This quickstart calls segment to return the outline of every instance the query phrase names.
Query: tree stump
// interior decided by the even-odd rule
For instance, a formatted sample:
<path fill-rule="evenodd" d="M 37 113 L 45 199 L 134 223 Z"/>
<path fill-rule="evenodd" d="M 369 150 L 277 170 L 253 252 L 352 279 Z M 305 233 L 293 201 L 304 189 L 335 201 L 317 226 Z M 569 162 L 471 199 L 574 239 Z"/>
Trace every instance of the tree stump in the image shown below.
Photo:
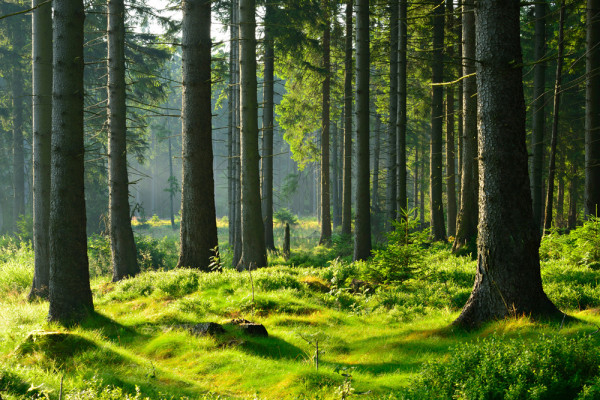
<path fill-rule="evenodd" d="M 286 223 L 285 228 L 284 238 L 283 249 L 283 254 L 285 259 L 288 260 L 290 256 L 290 230 L 289 223 Z"/>

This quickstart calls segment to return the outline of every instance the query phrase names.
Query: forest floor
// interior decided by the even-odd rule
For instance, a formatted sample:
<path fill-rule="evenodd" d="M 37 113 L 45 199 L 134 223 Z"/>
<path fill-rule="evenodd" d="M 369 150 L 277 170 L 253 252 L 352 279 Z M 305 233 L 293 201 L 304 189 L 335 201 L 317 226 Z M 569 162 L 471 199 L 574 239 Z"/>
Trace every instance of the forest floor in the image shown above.
<path fill-rule="evenodd" d="M 268 269 L 240 273 L 227 267 L 221 272 L 202 273 L 186 269 L 172 269 L 176 261 L 177 235 L 165 221 L 155 221 L 135 228 L 144 273 L 116 284 L 110 281 L 106 237 L 90 238 L 90 265 L 96 313 L 79 326 L 68 328 L 46 323 L 47 302 L 28 303 L 26 298 L 32 274 L 33 254 L 27 240 L 0 239 L 0 395 L 2 399 L 43 398 L 58 399 L 62 383 L 63 399 L 217 399 L 240 398 L 265 399 L 298 398 L 314 399 L 377 398 L 565 398 L 600 399 L 600 292 L 597 287 L 600 276 L 600 231 L 592 223 L 567 235 L 554 234 L 545 238 L 541 249 L 544 290 L 560 309 L 577 318 L 576 322 L 536 322 L 524 315 L 494 322 L 473 331 L 464 331 L 450 326 L 471 292 L 476 265 L 470 256 L 452 256 L 448 244 L 419 244 L 420 253 L 396 280 L 385 280 L 386 256 L 407 255 L 382 244 L 374 261 L 350 263 L 350 241 L 337 237 L 330 248 L 318 246 L 318 227 L 315 221 L 303 221 L 293 229 L 292 255 L 289 261 L 272 252 Z M 231 321 L 240 317 L 266 326 L 269 337 L 247 336 Z M 195 336 L 188 328 L 203 321 L 223 324 L 226 333 L 213 336 Z M 225 221 L 219 221 L 220 240 L 227 238 Z M 227 266 L 229 254 L 225 250 L 220 259 Z M 316 342 L 319 350 L 317 367 Z M 281 237 L 280 226 L 275 235 Z"/>

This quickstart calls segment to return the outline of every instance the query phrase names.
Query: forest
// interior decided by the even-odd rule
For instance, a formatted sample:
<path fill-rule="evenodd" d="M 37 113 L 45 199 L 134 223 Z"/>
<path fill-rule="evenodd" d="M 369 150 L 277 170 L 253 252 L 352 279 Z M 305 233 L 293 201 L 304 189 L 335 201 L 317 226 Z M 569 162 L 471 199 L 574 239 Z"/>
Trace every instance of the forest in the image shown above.
<path fill-rule="evenodd" d="M 600 399 L 600 0 L 376 0 L 0 0 L 0 361 L 0 400 L 25 399 L 466 399 Z"/>

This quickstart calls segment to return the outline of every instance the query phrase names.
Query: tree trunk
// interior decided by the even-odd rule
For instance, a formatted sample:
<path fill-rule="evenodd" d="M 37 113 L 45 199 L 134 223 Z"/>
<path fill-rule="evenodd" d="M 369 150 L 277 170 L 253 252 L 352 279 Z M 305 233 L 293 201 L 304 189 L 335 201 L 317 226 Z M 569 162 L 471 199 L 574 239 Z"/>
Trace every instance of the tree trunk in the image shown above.
<path fill-rule="evenodd" d="M 563 62 L 564 34 L 565 4 L 564 0 L 562 0 L 560 8 L 559 30 L 558 47 L 558 55 L 554 93 L 553 116 L 551 147 L 549 166 L 548 185 L 546 197 L 544 225 L 546 231 L 552 227 L 553 217 L 553 208 L 554 182 L 556 170 L 556 157 L 558 134 L 558 129 L 561 89 L 562 68 Z"/>
<path fill-rule="evenodd" d="M 443 121 L 444 112 L 443 109 L 443 88 L 440 84 L 443 82 L 444 74 L 443 66 L 444 62 L 443 56 L 444 36 L 444 3 L 440 3 L 433 1 L 434 7 L 432 20 L 433 24 L 433 33 L 432 98 L 430 163 L 430 202 L 431 224 L 431 232 L 434 241 L 446 241 L 446 235 L 442 194 L 443 185 L 442 176 L 442 143 Z"/>
<path fill-rule="evenodd" d="M 357 48 L 356 57 L 357 61 L 356 84 L 357 146 L 357 174 L 355 235 L 354 260 L 363 260 L 369 257 L 371 252 L 371 233 L 369 183 L 369 160 L 370 156 L 369 151 L 369 100 L 370 55 L 369 42 L 369 0 L 357 0 L 356 22 Z"/>
<path fill-rule="evenodd" d="M 329 173 L 330 153 L 330 145 L 329 141 L 330 131 L 330 88 L 331 84 L 330 61 L 330 38 L 331 30 L 329 16 L 329 12 L 326 10 L 325 21 L 325 25 L 323 33 L 323 67 L 325 75 L 322 88 L 322 113 L 321 136 L 321 166 L 320 170 L 321 174 L 321 197 L 320 201 L 321 219 L 321 234 L 319 244 L 326 244 L 330 243 L 332 234 L 331 225 L 330 196 L 330 177 Z M 327 2 L 324 2 L 324 7 L 327 8 Z"/>
<path fill-rule="evenodd" d="M 241 162 L 240 158 L 241 144 L 241 138 L 240 123 L 241 113 L 240 94 L 241 90 L 240 83 L 240 55 L 239 51 L 240 47 L 239 34 L 240 36 L 239 21 L 239 0 L 233 0 L 233 11 L 232 28 L 234 28 L 234 42 L 232 43 L 234 56 L 234 107 L 233 156 L 234 176 L 233 180 L 234 224 L 233 266 L 237 267 L 242 254 L 241 211 Z"/>
<path fill-rule="evenodd" d="M 227 166 L 228 186 L 228 241 L 230 248 L 233 248 L 235 241 L 235 200 L 234 202 L 235 191 L 234 147 L 235 117 L 236 109 L 235 111 L 237 88 L 235 81 L 237 76 L 235 70 L 236 63 L 235 54 L 236 45 L 235 38 L 235 12 L 236 8 L 234 0 L 230 3 L 230 19 L 231 23 L 229 27 L 230 41 L 229 64 L 229 73 L 228 122 L 229 126 L 228 133 L 228 162 Z"/>
<path fill-rule="evenodd" d="M 564 182 L 565 174 L 565 156 L 564 152 L 561 152 L 561 156 L 559 160 L 560 164 L 558 168 L 558 174 L 557 178 L 558 182 L 558 186 L 556 212 L 556 219 L 555 226 L 564 227 L 565 223 L 563 212 L 564 214 L 565 180 Z"/>
<path fill-rule="evenodd" d="M 463 99 L 463 83 L 461 82 L 458 86 L 458 111 L 457 115 L 458 121 L 457 131 L 458 137 L 457 164 L 457 189 L 458 187 L 457 196 L 457 212 L 460 211 L 461 198 L 462 194 L 461 187 L 462 189 L 462 170 L 463 148 L 463 116 L 464 112 Z M 456 21 L 455 27 L 458 45 L 457 57 L 458 67 L 458 74 L 462 76 L 462 69 L 463 65 L 462 60 L 463 43 L 462 26 L 462 18 L 459 16 Z M 463 4 L 462 0 L 458 0 L 458 5 L 457 10 L 459 10 L 462 16 L 463 8 Z M 457 218 L 457 226 L 458 224 L 458 216 Z"/>
<path fill-rule="evenodd" d="M 240 30 L 240 63 L 241 145 L 241 234 L 242 250 L 241 257 L 237 266 L 238 270 L 259 268 L 267 265 L 266 249 L 264 239 L 264 227 L 262 222 L 261 211 L 258 140 L 258 113 L 256 67 L 255 8 L 255 0 L 239 0 Z"/>
<path fill-rule="evenodd" d="M 339 180 L 339 173 L 342 169 L 338 167 L 340 153 L 337 123 L 332 124 L 332 133 L 331 137 L 332 141 L 332 159 L 330 164 L 332 184 L 331 183 L 332 193 L 332 209 L 333 213 L 332 218 L 332 222 L 334 231 L 341 223 L 340 201 Z"/>
<path fill-rule="evenodd" d="M 569 183 L 569 204 L 568 219 L 567 226 L 569 230 L 575 229 L 577 222 L 577 212 L 578 190 L 578 186 L 579 180 L 577 176 L 577 169 L 575 163 L 571 163 L 571 179 Z"/>
<path fill-rule="evenodd" d="M 263 181 L 262 188 L 262 208 L 265 237 L 265 245 L 267 249 L 274 250 L 275 248 L 273 230 L 273 140 L 274 74 L 274 44 L 271 24 L 273 23 L 273 5 L 270 3 L 266 3 L 265 8 L 264 47 L 265 51 L 264 60 L 264 86 L 263 95 L 264 99 L 263 118 L 263 147 L 262 170 Z"/>
<path fill-rule="evenodd" d="M 546 19 L 547 7 L 546 0 L 540 0 L 535 3 L 535 24 L 534 47 L 534 57 L 535 61 L 534 72 L 533 105 L 532 103 L 533 114 L 532 121 L 533 126 L 532 133 L 532 146 L 533 150 L 532 167 L 532 199 L 534 220 L 537 226 L 542 225 L 542 216 L 543 190 L 542 186 L 543 174 L 544 143 L 545 129 L 545 106 L 546 100 L 545 87 L 546 63 L 544 60 L 546 56 Z"/>
<path fill-rule="evenodd" d="M 168 146 L 169 168 L 169 207 L 169 211 L 171 227 L 174 231 L 175 227 L 174 214 L 174 196 L 175 194 L 173 190 L 175 186 L 174 185 L 174 181 L 175 179 L 173 171 L 173 164 L 172 149 L 171 136 L 168 139 Z"/>
<path fill-rule="evenodd" d="M 11 83 L 13 112 L 12 118 L 13 130 L 13 177 L 14 193 L 13 222 L 15 231 L 19 230 L 17 224 L 19 219 L 25 212 L 25 200 L 24 193 L 25 189 L 24 158 L 24 151 L 23 144 L 24 140 L 23 133 L 23 119 L 24 93 L 23 91 L 24 79 L 20 56 L 14 66 Z M 24 36 L 21 29 L 15 29 L 14 36 L 14 48 L 20 50 L 24 45 Z"/>
<path fill-rule="evenodd" d="M 454 113 L 455 115 L 454 104 L 454 89 L 453 85 L 446 85 L 446 184 L 447 206 L 447 227 L 448 235 L 454 237 L 456 233 L 457 208 L 456 197 L 455 154 Z M 447 28 L 451 38 L 454 29 L 453 0 L 447 0 L 446 4 L 447 12 Z M 454 57 L 454 44 L 448 40 L 446 46 L 448 58 L 452 64 Z M 455 80 L 453 64 L 449 69 L 447 80 L 451 81 Z"/>
<path fill-rule="evenodd" d="M 398 214 L 403 216 L 407 211 L 407 179 L 406 156 L 407 111 L 407 40 L 408 42 L 407 27 L 408 22 L 407 15 L 407 0 L 400 0 L 399 6 L 398 47 L 398 101 L 396 122 L 397 126 L 396 151 L 397 163 L 397 202 L 396 209 Z"/>
<path fill-rule="evenodd" d="M 50 206 L 50 166 L 52 112 L 52 8 L 50 3 L 44 4 L 44 0 L 32 0 L 32 7 L 37 7 L 32 14 L 32 56 L 33 64 L 32 68 L 33 104 L 33 183 L 34 196 L 33 209 L 34 231 L 33 235 L 34 259 L 34 277 L 29 297 L 30 301 L 37 298 L 47 299 L 48 295 L 50 266 L 49 261 L 49 228 Z"/>
<path fill-rule="evenodd" d="M 397 151 L 396 147 L 397 137 L 398 88 L 398 40 L 399 36 L 398 29 L 399 13 L 398 0 L 390 0 L 390 37 L 389 92 L 389 102 L 388 149 L 387 175 L 386 184 L 387 188 L 386 192 L 387 216 L 386 229 L 390 231 L 392 227 L 391 222 L 397 218 Z"/>
<path fill-rule="evenodd" d="M 211 40 L 210 36 L 211 14 L 211 2 L 206 0 L 185 0 L 182 4 L 183 15 L 182 24 L 182 76 L 183 80 L 182 101 L 182 203 L 180 237 L 180 255 L 177 267 L 189 267 L 210 271 L 210 258 L 214 255 L 213 250 L 218 246 L 214 194 L 211 112 Z"/>
<path fill-rule="evenodd" d="M 477 234 L 478 212 L 478 178 L 477 155 L 478 148 L 477 139 L 477 101 L 476 96 L 477 88 L 475 61 L 475 27 L 474 4 L 473 0 L 467 0 L 463 2 L 462 25 L 462 32 L 463 44 L 462 48 L 463 80 L 463 111 L 462 115 L 463 121 L 463 146 L 461 186 L 461 195 L 460 210 L 457 222 L 457 231 L 453 247 L 453 253 L 462 249 L 468 247 L 469 243 L 474 243 Z"/>
<path fill-rule="evenodd" d="M 129 203 L 126 134 L 126 106 L 125 61 L 124 53 L 125 43 L 125 9 L 123 0 L 108 0 L 108 128 L 109 132 L 108 141 L 109 204 L 109 229 L 111 241 L 111 249 L 113 273 L 113 281 L 118 281 L 124 278 L 135 276 L 140 270 L 137 261 L 136 249 L 132 229 Z"/>
<path fill-rule="evenodd" d="M 52 123 L 51 186 L 50 232 L 50 262 L 49 321 L 67 322 L 80 320 L 93 310 L 93 303 L 89 280 L 86 228 L 86 215 L 84 195 L 84 131 L 83 118 L 84 92 L 83 79 L 84 61 L 83 54 L 84 32 L 83 28 L 85 15 L 82 0 L 63 0 L 53 2 L 54 20 L 53 45 L 53 100 Z"/>
<path fill-rule="evenodd" d="M 381 211 L 379 195 L 379 170 L 381 147 L 381 136 L 380 132 L 381 128 L 381 118 L 379 114 L 375 114 L 374 139 L 373 170 L 372 176 L 373 176 L 371 204 L 372 213 L 375 217 L 374 225 L 377 226 Z"/>
<path fill-rule="evenodd" d="M 478 263 L 474 287 L 471 295 L 455 323 L 467 327 L 472 327 L 491 320 L 517 315 L 554 316 L 560 313 L 543 291 L 540 272 L 539 251 L 539 235 L 533 220 L 528 170 L 528 156 L 526 147 L 525 108 L 522 81 L 522 62 L 520 42 L 519 1 L 501 2 L 490 0 L 478 0 L 476 8 L 476 49 L 478 98 L 480 191 L 479 195 L 480 213 L 479 224 Z"/>
<path fill-rule="evenodd" d="M 343 172 L 342 227 L 342 234 L 347 236 L 351 234 L 352 180 L 352 82 L 353 70 L 352 47 L 352 7 L 353 3 L 352 0 L 347 0 L 345 12 L 346 29 L 345 36 L 345 67 L 344 90 L 344 114 L 345 118 L 344 125 L 344 133 Z"/>
<path fill-rule="evenodd" d="M 600 216 L 600 72 L 600 0 L 587 0 L 587 28 L 586 61 L 586 108 L 585 125 L 586 129 L 585 176 L 585 197 L 584 201 L 586 217 L 591 216 Z"/>

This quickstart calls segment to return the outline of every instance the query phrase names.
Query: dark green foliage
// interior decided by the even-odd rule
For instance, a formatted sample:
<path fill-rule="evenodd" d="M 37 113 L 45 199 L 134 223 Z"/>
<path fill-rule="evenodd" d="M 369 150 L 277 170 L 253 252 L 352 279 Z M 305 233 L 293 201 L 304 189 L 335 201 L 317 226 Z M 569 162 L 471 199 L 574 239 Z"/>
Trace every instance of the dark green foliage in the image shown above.
<path fill-rule="evenodd" d="M 291 224 L 289 225 L 294 225 L 298 224 L 298 217 L 289 210 L 286 208 L 282 208 L 277 211 L 273 213 L 273 216 L 274 220 L 283 225 L 286 223 Z"/>
<path fill-rule="evenodd" d="M 540 249 L 540 260 L 565 259 L 573 263 L 584 265 L 595 265 L 600 262 L 600 218 L 595 217 L 592 217 L 581 226 L 565 235 L 558 230 L 554 230 L 543 238 Z"/>
<path fill-rule="evenodd" d="M 600 352 L 597 339 L 592 337 L 579 337 L 543 336 L 530 340 L 525 338 L 511 339 L 500 336 L 493 336 L 474 344 L 466 344 L 452 349 L 449 360 L 433 362 L 425 367 L 419 379 L 413 383 L 408 398 L 419 399 L 449 399 L 453 398 L 497 400 L 504 399 L 573 399 L 594 398 L 593 393 L 598 393 L 598 377 L 600 361 Z"/>

